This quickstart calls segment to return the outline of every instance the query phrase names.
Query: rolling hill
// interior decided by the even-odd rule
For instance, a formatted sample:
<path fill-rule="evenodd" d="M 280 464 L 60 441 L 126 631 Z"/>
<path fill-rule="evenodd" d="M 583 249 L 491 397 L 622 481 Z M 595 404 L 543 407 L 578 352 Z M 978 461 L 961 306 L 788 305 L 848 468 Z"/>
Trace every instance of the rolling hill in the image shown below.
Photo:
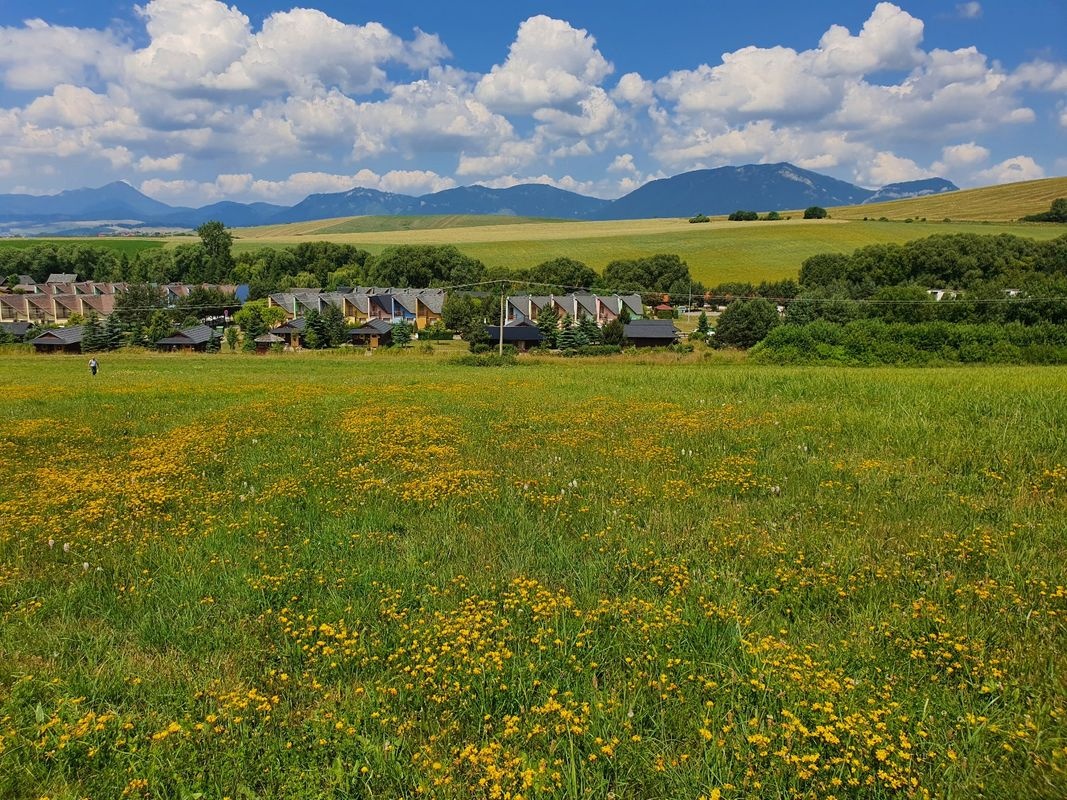
<path fill-rule="evenodd" d="M 1009 221 L 1048 210 L 1053 200 L 1067 196 L 1067 177 L 1056 177 L 1038 180 L 956 191 L 952 193 L 898 200 L 867 205 L 848 205 L 829 209 L 834 219 L 877 219 L 883 217 L 892 220 L 912 219 L 986 221 Z"/>

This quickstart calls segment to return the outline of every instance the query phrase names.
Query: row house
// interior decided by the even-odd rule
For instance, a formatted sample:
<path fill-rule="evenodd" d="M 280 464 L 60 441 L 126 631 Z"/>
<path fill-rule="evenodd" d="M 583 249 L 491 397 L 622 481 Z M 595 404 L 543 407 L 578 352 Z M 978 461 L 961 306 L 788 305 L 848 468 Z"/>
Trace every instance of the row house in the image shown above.
<path fill-rule="evenodd" d="M 320 313 L 329 305 L 339 308 L 349 324 L 361 324 L 376 320 L 393 323 L 405 321 L 411 323 L 421 330 L 442 318 L 445 293 L 439 289 L 398 289 L 357 287 L 346 291 L 325 292 L 318 289 L 297 289 L 271 294 L 268 298 L 268 306 L 281 308 L 286 314 L 288 320 L 294 320 L 313 310 Z"/>
<path fill-rule="evenodd" d="M 113 313 L 118 296 L 127 291 L 128 283 L 118 282 L 76 281 L 77 276 L 70 274 L 52 274 L 45 283 L 34 283 L 31 276 L 19 276 L 19 283 L 14 287 L 17 291 L 0 293 L 0 322 L 29 322 L 35 324 L 52 324 L 65 325 L 70 318 L 76 315 L 87 317 L 92 314 L 104 318 Z M 168 284 L 159 288 L 164 292 L 166 305 L 172 306 L 180 299 L 188 296 L 194 285 Z M 203 284 L 203 288 L 216 288 L 231 294 L 236 287 Z"/>
<path fill-rule="evenodd" d="M 519 324 L 525 322 L 535 323 L 539 315 L 547 308 L 554 308 L 560 319 L 567 315 L 577 322 L 585 318 L 592 318 L 600 327 L 621 316 L 623 308 L 628 309 L 631 317 L 639 317 L 643 315 L 643 306 L 639 295 L 613 295 L 579 294 L 574 293 L 565 295 L 534 296 L 530 295 L 509 297 L 507 301 L 507 324 Z"/>

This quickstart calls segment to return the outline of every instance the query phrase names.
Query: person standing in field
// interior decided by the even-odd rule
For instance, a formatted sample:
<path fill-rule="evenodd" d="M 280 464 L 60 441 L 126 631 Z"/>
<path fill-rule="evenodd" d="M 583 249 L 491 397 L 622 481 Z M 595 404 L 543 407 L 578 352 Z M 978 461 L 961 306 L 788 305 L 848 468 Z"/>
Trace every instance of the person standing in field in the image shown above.
<path fill-rule="evenodd" d="M 89 368 L 92 376 L 96 376 L 98 369 L 98 363 L 95 357 L 92 357 L 89 362 Z"/>

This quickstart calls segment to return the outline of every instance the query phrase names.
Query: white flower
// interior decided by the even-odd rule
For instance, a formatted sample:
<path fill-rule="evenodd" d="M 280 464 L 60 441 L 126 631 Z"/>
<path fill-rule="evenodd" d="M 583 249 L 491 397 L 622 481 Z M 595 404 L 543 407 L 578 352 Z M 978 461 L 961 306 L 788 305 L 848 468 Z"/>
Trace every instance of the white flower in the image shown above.
<path fill-rule="evenodd" d="M 65 553 L 69 553 L 70 549 L 70 544 L 68 543 L 64 543 L 63 546 L 63 552 Z"/>
<path fill-rule="evenodd" d="M 55 543 L 54 539 L 50 538 L 47 544 L 50 549 L 54 548 Z"/>

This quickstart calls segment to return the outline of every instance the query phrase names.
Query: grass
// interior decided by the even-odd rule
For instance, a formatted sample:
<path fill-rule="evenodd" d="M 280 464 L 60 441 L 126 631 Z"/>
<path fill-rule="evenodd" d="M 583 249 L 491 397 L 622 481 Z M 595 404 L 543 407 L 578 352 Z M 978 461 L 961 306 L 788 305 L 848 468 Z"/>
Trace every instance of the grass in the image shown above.
<path fill-rule="evenodd" d="M 131 257 L 143 251 L 164 247 L 164 240 L 152 240 L 121 238 L 63 238 L 58 239 L 0 239 L 0 248 L 12 248 L 21 249 L 43 245 L 51 245 L 59 247 L 70 245 L 86 245 L 113 250 Z"/>
<path fill-rule="evenodd" d="M 614 359 L 530 361 L 506 370 L 452 367 L 443 353 L 252 356 L 106 355 L 94 381 L 80 357 L 6 355 L 0 373 L 0 623 L 0 795 L 5 798 L 156 797 L 635 797 L 1050 797 L 1067 795 L 1067 571 L 1063 524 L 1067 496 L 1067 440 L 1048 432 L 1067 428 L 1067 370 L 1005 368 L 918 370 L 761 368 L 729 359 L 649 354 Z"/>
<path fill-rule="evenodd" d="M 488 227 L 499 225 L 518 225 L 534 223 L 542 223 L 550 221 L 540 218 L 494 215 L 456 215 L 394 216 L 360 216 L 348 218 L 341 221 L 330 221 L 312 230 L 303 223 L 296 223 L 301 236 L 317 237 L 334 234 L 418 230 L 439 230 L 455 228 Z M 273 226 L 272 236 L 286 236 L 288 225 Z M 567 222 L 564 220 L 550 220 L 554 222 Z"/>
<path fill-rule="evenodd" d="M 1055 199 L 1067 196 L 1067 176 L 978 188 L 925 197 L 874 204 L 829 209 L 833 217 L 842 219 L 887 218 L 896 220 L 925 218 L 932 221 L 946 219 L 961 220 L 1010 221 L 1029 215 L 1047 211 Z"/>
<path fill-rule="evenodd" d="M 601 271 L 611 260 L 637 258 L 658 253 L 677 253 L 688 262 L 694 278 L 708 285 L 729 281 L 759 281 L 796 277 L 804 259 L 822 252 L 847 252 L 869 244 L 907 241 L 935 234 L 974 233 L 987 234 L 1010 233 L 1048 240 L 1064 233 L 1062 226 L 1022 224 L 864 222 L 831 220 L 807 221 L 798 219 L 776 222 L 738 222 L 718 221 L 694 226 L 685 220 L 667 219 L 602 222 L 530 222 L 525 224 L 439 229 L 427 229 L 372 233 L 322 233 L 322 222 L 310 238 L 352 243 L 375 253 L 395 244 L 450 244 L 490 265 L 528 267 L 559 256 L 574 257 Z M 271 229 L 242 229 L 234 250 L 240 252 L 267 246 L 285 246 L 308 240 L 302 236 Z"/>

